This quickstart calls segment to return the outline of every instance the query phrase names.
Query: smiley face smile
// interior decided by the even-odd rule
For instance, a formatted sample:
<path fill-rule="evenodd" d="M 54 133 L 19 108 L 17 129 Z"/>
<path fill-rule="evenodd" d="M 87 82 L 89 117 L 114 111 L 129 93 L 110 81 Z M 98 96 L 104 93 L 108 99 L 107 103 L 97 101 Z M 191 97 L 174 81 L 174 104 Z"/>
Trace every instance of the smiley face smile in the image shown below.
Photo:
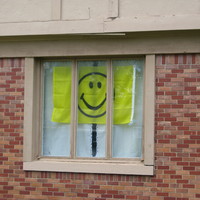
<path fill-rule="evenodd" d="M 80 98 L 89 109 L 93 110 L 97 110 L 103 106 L 106 101 L 106 94 L 104 100 L 97 106 L 92 106 L 88 103 L 87 102 L 84 98 L 84 94 L 83 92 Z"/>

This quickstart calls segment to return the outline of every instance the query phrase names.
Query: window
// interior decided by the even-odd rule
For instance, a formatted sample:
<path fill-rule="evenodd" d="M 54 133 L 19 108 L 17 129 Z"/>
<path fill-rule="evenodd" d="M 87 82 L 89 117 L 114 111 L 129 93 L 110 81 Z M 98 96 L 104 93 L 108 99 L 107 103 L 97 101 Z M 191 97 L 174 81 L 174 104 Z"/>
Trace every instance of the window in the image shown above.
<path fill-rule="evenodd" d="M 25 133 L 29 133 L 25 136 L 25 141 L 24 170 L 31 170 L 54 171 L 63 171 L 97 173 L 136 174 L 153 174 L 153 164 L 154 100 L 154 56 L 147 56 L 145 57 L 114 58 L 82 59 L 75 59 L 39 60 L 32 58 L 27 58 L 26 62 L 25 117 Z"/>

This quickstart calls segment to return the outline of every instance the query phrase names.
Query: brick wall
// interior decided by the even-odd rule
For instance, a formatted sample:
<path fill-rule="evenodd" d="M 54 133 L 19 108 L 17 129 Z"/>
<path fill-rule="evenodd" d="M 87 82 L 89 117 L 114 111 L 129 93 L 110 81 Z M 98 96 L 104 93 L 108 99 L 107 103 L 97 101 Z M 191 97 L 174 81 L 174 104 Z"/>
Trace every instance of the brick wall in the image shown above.
<path fill-rule="evenodd" d="M 80 200 L 84 199 L 91 200 L 128 199 L 151 200 L 189 200 L 200 199 L 200 93 L 200 55 L 159 55 L 156 58 L 156 133 L 155 139 L 156 143 L 155 150 L 155 176 L 136 176 L 85 174 L 63 173 L 35 172 L 23 172 L 22 167 L 23 139 L 23 110 L 24 88 L 24 59 L 0 59 L 0 155 L 0 200 L 16 200 L 25 199 L 38 200 L 42 199 L 57 200 Z"/>

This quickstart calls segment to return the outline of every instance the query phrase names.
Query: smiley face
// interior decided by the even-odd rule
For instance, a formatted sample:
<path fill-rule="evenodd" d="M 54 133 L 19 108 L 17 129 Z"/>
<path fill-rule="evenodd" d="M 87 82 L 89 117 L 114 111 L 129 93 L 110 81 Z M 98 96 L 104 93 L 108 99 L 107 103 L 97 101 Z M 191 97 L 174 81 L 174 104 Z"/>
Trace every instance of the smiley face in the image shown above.
<path fill-rule="evenodd" d="M 79 83 L 78 108 L 81 113 L 86 116 L 90 118 L 98 118 L 105 115 L 106 111 L 106 75 L 102 73 L 98 72 L 93 72 L 86 74 L 80 78 Z"/>

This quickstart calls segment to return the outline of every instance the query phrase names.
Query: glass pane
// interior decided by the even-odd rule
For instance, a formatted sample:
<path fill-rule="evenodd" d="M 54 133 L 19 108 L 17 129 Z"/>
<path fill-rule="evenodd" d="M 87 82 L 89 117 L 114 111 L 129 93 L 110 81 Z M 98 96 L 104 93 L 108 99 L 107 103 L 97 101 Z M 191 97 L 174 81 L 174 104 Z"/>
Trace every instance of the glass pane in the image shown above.
<path fill-rule="evenodd" d="M 78 64 L 78 119 L 77 138 L 76 153 L 77 157 L 105 157 L 105 149 L 106 127 L 106 99 L 107 69 L 107 65 L 106 61 L 79 61 Z"/>
<path fill-rule="evenodd" d="M 72 62 L 44 62 L 43 65 L 44 86 L 43 113 L 43 126 L 42 149 L 42 156 L 63 156 L 68 157 L 70 154 L 70 118 L 71 96 L 71 76 Z"/>
<path fill-rule="evenodd" d="M 113 117 L 112 150 L 112 156 L 116 158 L 137 158 L 141 157 L 142 151 L 142 146 L 143 108 L 143 72 L 144 60 L 114 60 L 113 63 L 114 90 L 113 95 Z"/>

